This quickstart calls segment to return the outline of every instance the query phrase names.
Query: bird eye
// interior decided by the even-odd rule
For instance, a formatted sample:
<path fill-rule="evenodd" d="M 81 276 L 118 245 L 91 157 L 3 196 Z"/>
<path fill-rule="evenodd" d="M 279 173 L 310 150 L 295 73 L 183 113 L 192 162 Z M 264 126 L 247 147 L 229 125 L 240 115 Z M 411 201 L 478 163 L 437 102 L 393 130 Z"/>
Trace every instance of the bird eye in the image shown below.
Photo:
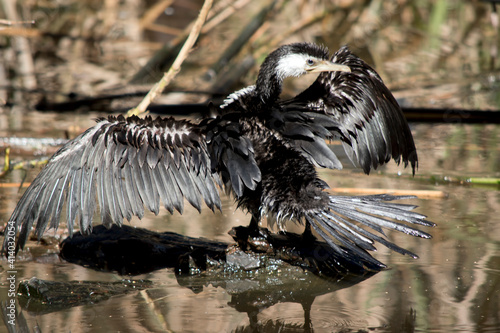
<path fill-rule="evenodd" d="M 306 64 L 310 66 L 314 65 L 314 63 L 315 63 L 313 59 L 307 59 L 306 62 Z"/>

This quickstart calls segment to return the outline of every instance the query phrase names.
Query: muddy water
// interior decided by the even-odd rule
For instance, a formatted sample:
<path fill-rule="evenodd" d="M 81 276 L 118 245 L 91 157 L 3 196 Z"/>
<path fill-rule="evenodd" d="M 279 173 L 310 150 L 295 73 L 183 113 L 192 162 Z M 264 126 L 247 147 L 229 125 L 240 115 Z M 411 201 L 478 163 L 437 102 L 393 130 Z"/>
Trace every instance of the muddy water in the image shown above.
<path fill-rule="evenodd" d="M 500 151 L 498 147 L 500 127 L 496 125 L 432 124 L 412 124 L 420 160 L 418 174 L 412 178 L 409 171 L 392 164 L 367 177 L 345 162 L 346 170 L 321 173 L 332 187 L 419 190 L 433 191 L 430 196 L 413 200 L 419 211 L 439 225 L 431 231 L 434 237 L 430 241 L 393 233 L 388 235 L 395 242 L 408 248 L 420 256 L 418 260 L 399 255 L 382 248 L 373 256 L 392 267 L 363 281 L 327 281 L 306 273 L 300 281 L 288 281 L 282 276 L 237 278 L 229 276 L 208 280 L 202 278 L 177 278 L 170 268 L 132 278 L 152 280 L 155 287 L 93 304 L 89 304 L 43 314 L 24 310 L 17 304 L 17 324 L 44 332 L 235 332 L 294 332 L 367 332 L 494 332 L 500 330 L 500 192 L 497 186 L 476 185 L 466 182 L 471 177 L 499 177 Z M 157 217 L 151 214 L 141 221 L 135 221 L 131 224 L 158 231 L 172 231 L 191 236 L 231 242 L 227 232 L 232 226 L 247 224 L 250 218 L 234 208 L 231 198 L 224 198 L 223 213 L 213 214 L 206 208 L 201 215 L 189 208 L 182 216 L 161 212 Z M 82 280 L 101 281 L 117 281 L 124 278 L 118 274 L 99 272 L 62 261 L 57 255 L 57 246 L 38 246 L 32 241 L 15 263 L 16 282 L 36 276 L 41 279 L 60 281 Z M 5 136 L 64 137 L 64 132 L 58 129 L 74 126 L 89 127 L 95 115 L 65 116 L 53 114 L 27 114 L 20 116 L 2 116 L 0 136 Z M 18 188 L 2 186 L 0 190 L 0 221 L 7 220 L 22 192 Z M 30 150 L 12 146 L 12 158 L 17 159 L 27 156 L 50 154 L 56 148 L 38 145 Z M 7 262 L 2 258 L 0 301 L 8 301 Z M 23 180 L 25 171 L 14 171 L 0 182 L 17 183 Z M 38 171 L 29 169 L 25 180 L 29 182 Z M 266 301 L 266 295 L 278 293 L 278 297 Z M 0 333 L 7 330 L 0 324 Z"/>

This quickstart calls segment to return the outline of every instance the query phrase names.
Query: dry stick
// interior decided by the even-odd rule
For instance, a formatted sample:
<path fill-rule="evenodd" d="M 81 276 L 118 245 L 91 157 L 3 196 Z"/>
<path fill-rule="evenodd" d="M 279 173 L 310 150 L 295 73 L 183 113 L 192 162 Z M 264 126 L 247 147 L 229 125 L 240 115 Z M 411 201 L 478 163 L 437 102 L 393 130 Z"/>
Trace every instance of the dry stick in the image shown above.
<path fill-rule="evenodd" d="M 42 32 L 40 30 L 28 28 L 10 27 L 0 27 L 0 36 L 20 37 L 27 38 L 34 38 L 42 36 Z"/>
<path fill-rule="evenodd" d="M 13 25 L 30 24 L 34 24 L 35 22 L 34 20 L 22 21 L 15 21 L 3 19 L 0 19 L 0 25 L 12 26 Z"/>
<path fill-rule="evenodd" d="M 442 191 L 436 190 L 405 190 L 391 189 L 369 188 L 332 188 L 327 191 L 333 194 L 355 194 L 368 195 L 389 194 L 397 196 L 415 196 L 421 199 L 442 199 L 447 198 L 448 194 Z M 32 184 L 28 182 L 24 182 L 22 183 L 0 183 L 0 188 L 14 188 L 27 187 Z M 497 178 L 492 180 L 495 181 L 500 182 Z"/>
<path fill-rule="evenodd" d="M 201 30 L 201 34 L 205 34 L 215 27 L 215 26 L 211 24 L 212 20 L 216 19 L 224 10 L 225 6 L 221 6 L 222 2 L 220 0 L 213 8 L 213 9 L 208 15 L 206 21 Z M 184 39 L 186 39 L 187 34 L 193 27 L 194 23 L 190 23 L 184 30 L 182 34 L 178 35 L 171 43 L 173 45 L 180 43 Z M 218 20 L 218 24 L 222 23 L 225 20 Z M 236 6 L 236 3 L 235 3 L 230 6 Z M 224 18 L 225 19 L 231 15 Z"/>
<path fill-rule="evenodd" d="M 205 0 L 205 1 L 197 19 L 187 39 L 174 62 L 167 73 L 155 84 L 137 107 L 132 109 L 127 112 L 127 116 L 138 115 L 145 112 L 150 103 L 157 97 L 178 73 L 182 64 L 187 57 L 189 52 L 192 48 L 197 39 L 203 25 L 214 0 Z"/>
<path fill-rule="evenodd" d="M 251 0 L 239 0 L 235 2 L 231 4 L 231 3 L 225 8 L 220 12 L 213 16 L 205 25 L 202 30 L 202 33 L 206 33 L 208 32 L 213 28 L 221 23 L 226 19 L 236 12 L 238 10 L 247 5 L 250 1 Z"/>
<path fill-rule="evenodd" d="M 169 27 L 161 24 L 151 23 L 150 23 L 145 26 L 145 29 L 152 31 L 157 32 L 168 35 L 172 35 L 176 36 L 182 33 L 184 31 L 181 29 Z"/>
<path fill-rule="evenodd" d="M 172 55 L 180 53 L 181 46 L 186 40 L 189 33 L 193 28 L 195 22 L 192 22 L 183 29 L 182 33 L 173 39 L 168 45 L 166 44 L 154 54 L 142 68 L 128 81 L 133 84 L 141 84 L 145 81 L 147 81 L 156 76 L 156 72 L 158 68 L 162 68 L 168 64 L 171 64 Z M 219 12 L 224 10 L 224 1 L 219 1 L 211 10 L 204 25 L 201 30 L 201 34 L 207 34 L 215 25 L 211 24 L 212 20 L 213 19 L 217 20 L 219 25 L 223 21 L 216 18 L 221 13 Z"/>
<path fill-rule="evenodd" d="M 391 189 L 369 188 L 332 188 L 328 190 L 331 192 L 338 193 L 352 194 L 354 193 L 366 195 L 384 194 L 401 195 L 412 195 L 416 196 L 420 199 L 434 199 L 445 198 L 448 196 L 445 192 L 437 190 L 407 190 Z"/>
<path fill-rule="evenodd" d="M 13 164 L 12 164 L 8 161 L 8 157 L 6 155 L 6 161 L 5 165 L 0 172 L 0 178 L 4 176 L 13 170 L 17 170 L 30 168 L 41 167 L 47 164 L 48 162 L 48 158 L 39 159 L 31 160 L 24 161 Z M 15 185 L 8 185 L 11 183 L 0 183 L 0 187 L 15 187 Z M 25 186 L 29 186 L 29 183 L 25 183 L 28 185 L 22 184 L 23 188 Z M 17 187 L 20 187 L 19 183 Z"/>
<path fill-rule="evenodd" d="M 171 54 L 178 54 L 180 51 L 180 47 L 185 41 L 189 33 L 192 29 L 194 25 L 193 21 L 183 29 L 182 33 L 173 39 L 168 45 L 166 44 L 154 54 L 142 68 L 138 72 L 134 74 L 130 81 L 133 84 L 142 84 L 143 80 L 148 80 L 156 75 L 154 69 L 166 67 L 172 57 Z M 220 11 L 224 11 L 225 6 L 223 5 L 227 2 L 219 1 L 211 10 L 203 27 L 202 26 L 201 34 L 206 34 L 217 25 L 212 24 L 212 20 L 216 20 L 218 25 L 219 24 L 231 15 L 225 16 L 221 19 L 219 17 Z M 233 6 L 240 5 L 241 0 L 233 4 Z"/>
<path fill-rule="evenodd" d="M 2 173 L 4 173 L 8 171 L 10 166 L 10 147 L 7 147 L 5 150 L 4 166 L 2 170 Z"/>
<path fill-rule="evenodd" d="M 15 188 L 28 187 L 32 184 L 28 182 L 26 183 L 0 183 L 0 188 Z"/>
<path fill-rule="evenodd" d="M 146 11 L 145 15 L 140 19 L 139 26 L 141 30 L 146 29 L 164 12 L 166 8 L 170 6 L 173 2 L 175 0 L 161 0 L 163 1 L 159 1 Z"/>

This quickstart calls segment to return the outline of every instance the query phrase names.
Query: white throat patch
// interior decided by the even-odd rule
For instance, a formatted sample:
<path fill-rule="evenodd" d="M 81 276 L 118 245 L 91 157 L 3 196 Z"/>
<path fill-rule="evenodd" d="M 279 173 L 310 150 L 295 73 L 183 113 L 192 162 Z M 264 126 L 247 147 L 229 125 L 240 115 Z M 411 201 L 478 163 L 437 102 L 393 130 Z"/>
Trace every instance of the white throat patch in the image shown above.
<path fill-rule="evenodd" d="M 278 76 L 281 80 L 285 79 L 287 77 L 297 77 L 306 74 L 305 68 L 306 64 L 306 60 L 311 57 L 310 55 L 300 54 L 289 54 L 282 58 L 278 61 L 276 69 Z"/>

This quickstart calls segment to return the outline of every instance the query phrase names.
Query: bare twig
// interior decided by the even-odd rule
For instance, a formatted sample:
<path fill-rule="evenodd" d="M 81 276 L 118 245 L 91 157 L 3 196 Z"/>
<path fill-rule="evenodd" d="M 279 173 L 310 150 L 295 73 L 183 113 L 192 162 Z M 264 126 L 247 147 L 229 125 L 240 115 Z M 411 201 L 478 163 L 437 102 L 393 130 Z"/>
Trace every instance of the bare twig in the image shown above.
<path fill-rule="evenodd" d="M 10 149 L 8 146 L 5 151 L 5 158 L 4 165 L 0 171 L 0 177 L 2 177 L 9 173 L 10 171 L 44 166 L 48 162 L 48 158 L 44 158 L 40 159 L 24 161 L 16 163 L 11 163 L 10 158 Z M 0 183 L 0 187 L 18 187 L 14 185 L 8 185 L 4 183 Z"/>
<path fill-rule="evenodd" d="M 3 19 L 0 19 L 0 25 L 4 25 L 9 26 L 16 25 L 29 24 L 31 25 L 35 23 L 35 21 L 34 20 L 22 21 L 15 21 Z"/>
<path fill-rule="evenodd" d="M 148 30 L 168 35 L 172 35 L 177 36 L 183 32 L 183 30 L 181 29 L 174 28 L 159 24 L 151 23 L 149 23 L 144 27 Z"/>
<path fill-rule="evenodd" d="M 28 187 L 32 184 L 28 182 L 23 182 L 25 183 L 0 183 L 0 188 L 21 188 Z M 1 175 L 0 176 L 3 176 L 3 172 Z"/>
<path fill-rule="evenodd" d="M 5 151 L 4 168 L 3 166 L 2 173 L 9 171 L 10 161 L 10 149 L 8 146 Z"/>
<path fill-rule="evenodd" d="M 354 193 L 366 195 L 382 194 L 403 195 L 412 195 L 416 196 L 421 199 L 437 199 L 444 198 L 447 196 L 445 192 L 437 190 L 406 190 L 392 189 L 370 188 L 331 188 L 330 191 L 336 193 L 343 193 L 352 194 Z"/>
<path fill-rule="evenodd" d="M 34 38 L 42 36 L 42 32 L 40 30 L 27 28 L 12 27 L 8 26 L 10 27 L 0 27 L 0 36 L 18 36 L 28 38 Z"/>
<path fill-rule="evenodd" d="M 127 112 L 127 116 L 136 115 L 144 113 L 151 102 L 157 97 L 179 72 L 182 64 L 187 57 L 189 52 L 197 39 L 203 25 L 214 0 L 205 0 L 205 1 L 198 17 L 187 39 L 174 62 L 168 71 L 163 76 L 153 87 L 137 107 L 132 109 Z"/>
<path fill-rule="evenodd" d="M 209 32 L 213 27 L 210 23 L 213 19 L 217 19 L 218 16 L 229 6 L 238 6 L 238 2 L 232 3 L 233 0 L 231 0 L 226 3 L 222 1 L 218 1 L 216 4 L 208 14 L 206 18 L 205 24 L 203 26 L 201 30 L 201 34 L 205 34 Z M 172 40 L 171 44 L 173 45 L 177 44 L 181 42 L 185 39 L 188 34 L 192 29 L 195 22 L 192 22 L 186 26 L 183 33 L 178 35 L 177 37 Z M 220 24 L 223 20 L 218 23 Z"/>
<path fill-rule="evenodd" d="M 168 7 L 173 3 L 173 0 L 162 0 L 153 5 L 150 9 L 146 11 L 145 15 L 141 18 L 140 23 L 139 25 L 141 29 L 146 29 L 150 28 L 150 25 L 153 25 L 155 21 L 165 10 Z"/>
<path fill-rule="evenodd" d="M 181 46 L 185 41 L 195 22 L 192 22 L 183 29 L 182 33 L 178 33 L 176 37 L 170 42 L 157 51 L 149 61 L 134 75 L 130 81 L 131 84 L 141 84 L 146 81 L 157 80 L 158 78 L 156 72 L 159 68 L 167 67 L 174 55 L 179 53 Z M 240 8 L 246 5 L 249 0 L 238 0 L 233 3 L 232 0 L 220 0 L 213 6 L 208 15 L 200 33 L 202 35 L 206 34 L 216 26 L 221 24 L 226 19 L 230 17 L 233 9 Z M 175 32 L 166 26 L 163 31 L 157 30 L 163 33 L 173 34 Z M 147 29 L 155 29 L 150 24 Z"/>
<path fill-rule="evenodd" d="M 202 30 L 202 33 L 206 34 L 216 26 L 220 24 L 238 10 L 247 5 L 250 1 L 251 0 L 238 0 L 233 3 L 229 3 L 228 6 L 211 18 L 205 25 Z"/>

